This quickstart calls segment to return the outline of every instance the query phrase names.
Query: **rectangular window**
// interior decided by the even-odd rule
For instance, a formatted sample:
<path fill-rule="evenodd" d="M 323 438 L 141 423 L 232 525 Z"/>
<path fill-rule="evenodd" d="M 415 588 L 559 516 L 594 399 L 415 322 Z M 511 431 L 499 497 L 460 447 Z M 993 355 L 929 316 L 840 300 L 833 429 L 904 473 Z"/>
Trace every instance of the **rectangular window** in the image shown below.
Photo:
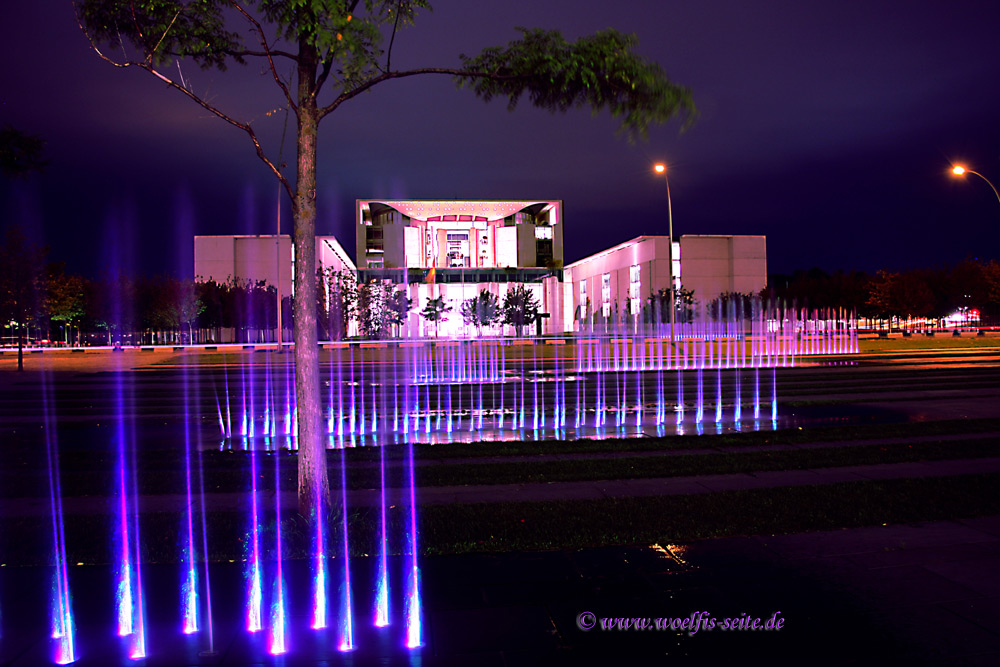
<path fill-rule="evenodd" d="M 637 314 L 641 308 L 641 265 L 632 265 L 630 268 L 630 279 L 629 294 L 631 314 Z"/>
<path fill-rule="evenodd" d="M 604 317 L 609 317 L 611 312 L 611 288 L 610 284 L 611 280 L 611 273 L 606 273 L 602 275 L 602 310 Z"/>
<path fill-rule="evenodd" d="M 675 288 L 675 289 L 679 289 L 681 285 L 681 250 L 679 242 L 673 242 L 671 245 L 671 273 Z"/>
<path fill-rule="evenodd" d="M 536 239 L 552 239 L 552 228 L 544 226 L 536 226 L 535 229 L 535 235 Z"/>

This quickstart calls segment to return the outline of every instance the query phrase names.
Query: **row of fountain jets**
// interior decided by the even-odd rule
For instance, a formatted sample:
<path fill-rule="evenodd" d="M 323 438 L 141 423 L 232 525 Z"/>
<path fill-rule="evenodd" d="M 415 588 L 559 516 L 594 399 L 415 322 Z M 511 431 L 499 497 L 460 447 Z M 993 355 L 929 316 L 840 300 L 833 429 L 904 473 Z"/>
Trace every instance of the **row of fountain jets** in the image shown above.
<path fill-rule="evenodd" d="M 731 386 L 729 401 L 733 429 L 742 427 L 744 392 L 757 429 L 761 418 L 761 370 L 771 370 L 765 402 L 773 428 L 778 420 L 775 368 L 795 366 L 799 357 L 858 352 L 856 329 L 852 318 L 784 311 L 779 318 L 761 313 L 752 319 L 679 324 L 672 341 L 664 326 L 643 330 L 588 331 L 571 338 L 536 341 L 496 340 L 405 342 L 374 352 L 359 344 L 331 346 L 325 420 L 331 449 L 339 449 L 340 499 L 338 517 L 313 507 L 310 512 L 311 627 L 317 631 L 335 627 L 340 651 L 355 649 L 345 449 L 352 446 L 401 444 L 406 447 L 405 528 L 394 550 L 388 530 L 384 448 L 380 452 L 381 488 L 373 624 L 380 629 L 392 624 L 389 565 L 390 550 L 404 557 L 401 609 L 402 645 L 411 651 L 423 645 L 422 617 L 413 454 L 414 441 L 450 442 L 465 428 L 481 440 L 491 434 L 509 438 L 626 435 L 649 428 L 662 436 L 669 422 L 682 434 L 690 413 L 699 434 L 706 419 L 706 405 L 714 407 L 714 422 L 719 433 L 725 420 L 724 370 Z M 262 366 L 244 354 L 238 370 L 224 367 L 222 389 L 216 388 L 215 405 L 222 446 L 247 451 L 249 506 L 245 561 L 245 627 L 249 633 L 267 632 L 267 650 L 276 656 L 289 651 L 280 497 L 274 493 L 273 509 L 263 507 L 258 489 L 261 450 L 296 449 L 296 409 L 291 367 L 268 353 Z M 147 655 L 134 432 L 123 416 L 132 397 L 121 373 L 116 373 L 116 460 L 114 542 L 116 627 L 130 659 L 142 659 Z M 204 653 L 214 652 L 208 541 L 201 458 L 205 443 L 191 407 L 201 405 L 201 385 L 183 372 L 185 487 L 188 500 L 182 521 L 182 633 L 190 635 L 204 631 Z M 46 379 L 44 390 L 54 558 L 51 623 L 54 662 L 65 665 L 78 659 L 70 591 L 51 386 Z M 331 587 L 329 565 L 340 560 L 336 602 L 327 600 Z M 262 530 L 265 513 L 275 518 L 276 531 L 266 546 Z M 705 377 L 715 371 L 715 398 L 706 404 Z M 685 378 L 694 375 L 695 392 L 685 400 Z M 676 395 L 667 380 L 670 370 L 676 374 Z M 273 457 L 276 489 L 279 457 Z M 340 530 L 330 531 L 331 518 Z"/>

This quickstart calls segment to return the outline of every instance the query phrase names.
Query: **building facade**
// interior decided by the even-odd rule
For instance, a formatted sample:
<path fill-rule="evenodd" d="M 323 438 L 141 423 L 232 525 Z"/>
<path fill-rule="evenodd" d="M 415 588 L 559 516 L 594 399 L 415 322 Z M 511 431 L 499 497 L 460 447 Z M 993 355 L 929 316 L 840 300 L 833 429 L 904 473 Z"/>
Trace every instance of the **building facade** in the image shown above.
<path fill-rule="evenodd" d="M 359 269 L 427 268 L 448 269 L 501 269 L 525 267 L 562 268 L 563 256 L 562 203 L 556 200 L 499 201 L 428 201 L 356 200 L 356 256 Z"/>
<path fill-rule="evenodd" d="M 483 200 L 367 200 L 356 201 L 356 253 L 360 283 L 384 279 L 404 286 L 413 305 L 403 329 L 405 335 L 469 335 L 470 327 L 464 323 L 459 309 L 464 301 L 477 296 L 483 289 L 492 292 L 502 302 L 509 289 L 519 285 L 529 290 L 547 316 L 542 319 L 540 330 L 544 333 L 560 333 L 559 320 L 552 317 L 562 278 L 563 254 L 562 202 L 558 200 L 487 201 Z M 451 309 L 444 321 L 436 325 L 426 322 L 419 314 L 429 300 L 442 297 Z"/>
<path fill-rule="evenodd" d="M 727 293 L 757 294 L 766 287 L 767 266 L 766 253 L 766 240 L 765 236 L 685 235 L 680 238 L 679 261 L 681 268 L 681 281 L 685 289 L 692 290 L 695 298 L 701 306 L 705 306 L 719 295 Z"/>
<path fill-rule="evenodd" d="M 695 313 L 722 294 L 736 292 L 756 294 L 766 287 L 766 239 L 762 236 L 685 235 L 673 243 L 667 236 L 641 236 L 568 265 L 564 274 L 562 320 L 566 331 L 579 330 L 582 323 L 613 319 L 619 321 L 626 316 L 638 317 L 651 296 L 670 289 L 671 279 L 676 291 L 682 288 L 693 293 Z"/>
<path fill-rule="evenodd" d="M 317 267 L 356 271 L 358 282 L 386 281 L 405 291 L 413 304 L 399 333 L 404 336 L 468 336 L 475 330 L 462 321 L 461 304 L 487 289 L 502 301 L 509 290 L 520 285 L 532 292 L 543 316 L 536 330 L 546 335 L 578 331 L 595 322 L 641 317 L 650 297 L 670 288 L 692 290 L 697 312 L 723 293 L 758 293 L 767 286 L 766 241 L 764 236 L 685 235 L 674 241 L 665 236 L 641 236 L 567 265 L 563 264 L 563 205 L 561 200 L 476 201 L 384 200 L 356 200 L 356 267 L 333 237 L 317 237 Z M 291 294 L 293 254 L 288 236 L 214 236 L 195 238 L 195 274 L 201 279 L 226 280 L 233 277 L 282 285 L 284 294 Z M 445 320 L 434 326 L 419 315 L 429 301 L 441 297 L 450 308 Z"/>
<path fill-rule="evenodd" d="M 294 295 L 293 286 L 294 249 L 289 235 L 243 235 L 239 236 L 194 236 L 194 269 L 195 279 L 201 281 L 213 280 L 219 283 L 227 282 L 231 279 L 256 283 L 262 281 L 277 288 L 281 296 Z M 334 236 L 316 237 L 316 251 L 315 268 L 356 271 L 355 265 Z"/>

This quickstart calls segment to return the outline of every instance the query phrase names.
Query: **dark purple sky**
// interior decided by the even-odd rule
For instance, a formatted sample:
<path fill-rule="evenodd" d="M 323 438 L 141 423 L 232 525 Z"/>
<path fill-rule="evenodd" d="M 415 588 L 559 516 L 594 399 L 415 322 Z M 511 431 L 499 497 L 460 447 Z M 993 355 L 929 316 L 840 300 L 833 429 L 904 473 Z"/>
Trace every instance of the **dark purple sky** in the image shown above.
<path fill-rule="evenodd" d="M 1000 184 L 1000 5 L 987 0 L 827 1 L 508 0 L 502 3 L 441 0 L 396 40 L 393 67 L 457 65 L 458 54 L 508 42 L 516 25 L 560 29 L 569 39 L 609 27 L 638 35 L 641 54 L 660 63 L 674 80 L 691 88 L 702 116 L 682 135 L 677 123 L 653 129 L 648 142 L 629 145 L 609 117 L 578 110 L 557 116 L 522 105 L 512 114 L 501 100 L 486 105 L 445 78 L 422 77 L 385 84 L 345 105 L 321 125 L 318 232 L 337 235 L 353 255 L 353 203 L 356 198 L 564 199 L 567 262 L 641 234 L 666 234 L 665 188 L 649 171 L 655 159 L 669 162 L 676 234 L 765 234 L 771 273 L 818 266 L 827 270 L 934 266 L 968 257 L 1000 258 L 1000 203 L 981 179 L 955 180 L 946 173 L 951 160 L 962 160 Z M 27 223 L 71 269 L 93 275 L 115 262 L 146 273 L 190 273 L 192 234 L 272 233 L 278 188 L 242 133 L 225 125 L 143 72 L 117 70 L 94 56 L 76 25 L 69 0 L 6 3 L 0 14 L 5 30 L 0 45 L 0 121 L 46 138 L 50 169 L 25 183 L 0 182 L 0 225 Z M 280 104 L 277 89 L 256 65 L 206 72 L 189 65 L 182 70 L 193 88 L 241 119 L 252 118 L 272 155 L 278 151 L 284 114 L 264 115 Z M 286 161 L 294 151 L 290 136 L 283 149 Z"/>

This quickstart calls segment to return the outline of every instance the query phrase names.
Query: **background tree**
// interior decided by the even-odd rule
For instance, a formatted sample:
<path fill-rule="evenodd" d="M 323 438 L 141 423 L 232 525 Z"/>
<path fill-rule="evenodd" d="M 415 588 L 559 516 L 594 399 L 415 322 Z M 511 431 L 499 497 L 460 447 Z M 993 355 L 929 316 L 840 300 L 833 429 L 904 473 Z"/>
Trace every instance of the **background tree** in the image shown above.
<path fill-rule="evenodd" d="M 987 263 L 983 266 L 983 278 L 986 284 L 986 288 L 984 298 L 984 302 L 981 307 L 984 316 L 994 318 L 1000 317 L 1000 263 L 994 260 Z"/>
<path fill-rule="evenodd" d="M 44 303 L 45 277 L 47 250 L 31 242 L 19 227 L 11 227 L 7 231 L 0 247 L 0 319 L 4 326 L 11 326 L 16 337 L 18 348 L 18 370 L 23 371 L 23 352 L 25 328 L 36 320 Z"/>
<path fill-rule="evenodd" d="M 40 292 L 44 284 L 44 264 L 46 251 L 31 243 L 19 228 L 10 228 L 7 233 L 3 244 L 0 248 L 0 318 L 5 326 L 13 326 L 18 344 L 18 370 L 23 372 L 23 356 L 24 328 L 38 313 L 38 307 L 44 303 L 44 296 Z M 11 178 L 26 178 L 28 174 L 42 170 L 48 163 L 43 157 L 44 140 L 36 136 L 27 134 L 6 124 L 0 131 L 0 173 Z"/>
<path fill-rule="evenodd" d="M 482 328 L 491 326 L 499 320 L 501 315 L 500 305 L 498 297 L 488 290 L 483 288 L 478 295 L 463 302 L 461 308 L 461 312 L 464 322 L 477 328 L 478 335 L 482 337 Z"/>
<path fill-rule="evenodd" d="M 412 299 L 407 296 L 405 289 L 397 289 L 392 292 L 389 304 L 389 320 L 391 325 L 395 326 L 397 339 L 401 334 L 401 328 L 406 322 L 412 307 Z"/>
<path fill-rule="evenodd" d="M 706 305 L 708 317 L 716 321 L 723 321 L 741 314 L 745 317 L 751 314 L 759 297 L 755 294 L 736 292 L 727 292 L 721 294 Z"/>
<path fill-rule="evenodd" d="M 354 317 L 356 308 L 358 289 L 357 278 L 354 272 L 347 270 L 336 271 L 331 266 L 323 269 L 322 278 L 324 286 L 322 292 L 326 300 L 326 313 L 328 334 L 332 340 L 342 340 L 347 336 L 349 323 Z"/>
<path fill-rule="evenodd" d="M 434 324 L 436 338 L 438 334 L 439 323 L 447 318 L 446 314 L 452 310 L 452 306 L 446 303 L 443 296 L 439 296 L 428 300 L 420 314 L 426 320 Z"/>
<path fill-rule="evenodd" d="M 184 326 L 188 329 L 187 344 L 194 344 L 194 327 L 206 307 L 201 300 L 196 284 L 189 280 L 176 280 L 174 307 L 176 311 L 176 318 L 179 323 L 180 343 L 184 344 L 183 330 Z"/>
<path fill-rule="evenodd" d="M 359 332 L 362 337 L 369 339 L 381 339 L 386 337 L 393 322 L 393 303 L 394 295 L 391 285 L 379 280 L 375 280 L 358 286 L 356 315 L 359 326 Z"/>
<path fill-rule="evenodd" d="M 198 302 L 202 305 L 202 309 L 198 316 L 197 325 L 199 329 L 211 331 L 208 340 L 215 342 L 221 339 L 222 315 L 222 291 L 220 285 L 213 280 L 196 282 L 195 286 Z"/>
<path fill-rule="evenodd" d="M 61 323 L 64 328 L 64 340 L 68 345 L 77 340 L 73 337 L 72 330 L 75 324 L 79 334 L 79 326 L 87 312 L 87 281 L 79 275 L 65 274 L 65 268 L 63 262 L 50 265 L 47 283 L 47 309 L 49 317 L 53 321 Z"/>
<path fill-rule="evenodd" d="M 776 274 L 768 276 L 767 297 L 780 301 L 792 308 L 804 308 L 809 310 L 839 308 L 852 312 L 861 312 L 864 308 L 870 292 L 872 278 L 863 272 L 851 271 L 836 271 L 832 275 L 815 267 L 806 271 L 797 271 L 790 275 Z"/>
<path fill-rule="evenodd" d="M 430 9 L 427 0 L 248 0 L 244 3 L 215 0 L 80 0 L 75 3 L 80 24 L 98 55 L 116 67 L 142 69 L 247 135 L 255 151 L 292 200 L 295 263 L 294 274 L 295 364 L 298 407 L 299 479 L 300 507 L 316 507 L 315 494 L 328 503 L 327 471 L 321 426 L 314 270 L 316 205 L 316 166 L 319 124 L 346 102 L 385 81 L 419 75 L 452 75 L 457 85 L 470 87 L 481 99 L 506 98 L 511 110 L 525 94 L 533 105 L 556 112 L 582 106 L 609 111 L 630 135 L 645 136 L 648 126 L 684 114 L 690 119 L 694 110 L 689 91 L 670 82 L 660 67 L 635 55 L 636 38 L 609 29 L 569 44 L 555 31 L 521 30 L 521 38 L 504 47 L 488 48 L 475 57 L 460 56 L 461 67 L 394 70 L 391 66 L 392 49 L 399 29 L 412 23 L 418 10 Z M 281 172 L 279 161 L 269 158 L 252 123 L 225 111 L 212 99 L 195 94 L 182 76 L 172 77 L 172 67 L 188 58 L 203 68 L 224 68 L 229 64 L 259 59 L 280 93 L 280 104 L 295 115 L 297 160 L 294 182 Z M 295 83 L 284 81 L 278 68 L 287 62 L 295 71 Z M 333 98 L 321 105 L 320 96 L 329 87 Z M 105 55 L 100 46 L 112 46 Z M 381 48 L 388 36 L 388 50 Z"/>
<path fill-rule="evenodd" d="M 879 271 L 876 277 L 871 284 L 871 290 L 867 305 L 872 314 L 880 318 L 930 317 L 935 309 L 935 295 L 924 276 L 917 272 L 906 272 L 902 273 L 883 271 Z"/>
<path fill-rule="evenodd" d="M 538 318 L 539 305 L 531 290 L 523 285 L 519 284 L 507 292 L 504 298 L 502 310 L 503 314 L 503 322 L 514 327 L 518 337 L 522 336 L 524 327 L 533 324 Z"/>
<path fill-rule="evenodd" d="M 698 303 L 692 290 L 680 286 L 674 291 L 675 301 L 675 322 L 688 322 L 692 320 Z M 670 293 L 669 289 L 659 289 L 656 295 L 650 295 L 650 307 L 654 314 L 658 312 L 662 324 L 670 321 Z"/>

